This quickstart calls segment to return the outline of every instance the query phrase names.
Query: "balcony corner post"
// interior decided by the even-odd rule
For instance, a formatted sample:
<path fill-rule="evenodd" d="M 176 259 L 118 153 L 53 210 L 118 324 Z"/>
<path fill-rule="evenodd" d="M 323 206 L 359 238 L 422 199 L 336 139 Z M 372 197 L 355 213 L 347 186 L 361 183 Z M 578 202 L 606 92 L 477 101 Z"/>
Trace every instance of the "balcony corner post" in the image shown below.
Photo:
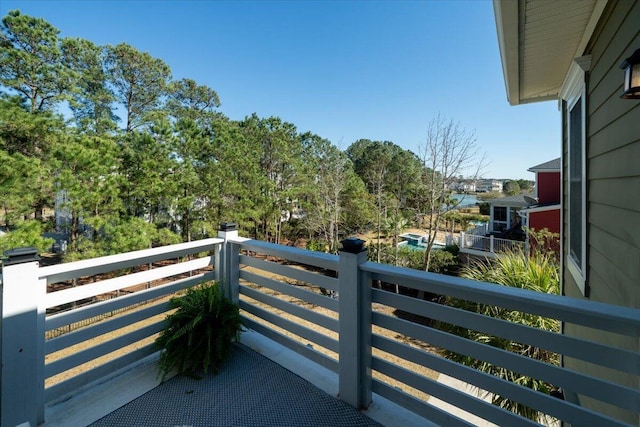
<path fill-rule="evenodd" d="M 490 235 L 490 252 L 493 253 L 495 252 L 494 247 L 494 243 L 495 243 L 494 239 L 494 235 Z"/>
<path fill-rule="evenodd" d="M 372 399 L 371 382 L 371 281 L 368 275 L 360 270 L 360 265 L 367 261 L 367 251 L 364 247 L 364 241 L 354 238 L 350 238 L 341 242 L 343 246 L 339 253 L 338 289 L 339 297 L 339 398 L 357 409 L 367 408 L 371 403 Z"/>
<path fill-rule="evenodd" d="M 46 293 L 46 279 L 39 279 L 38 274 L 39 267 L 37 249 L 29 247 L 13 249 L 5 252 L 6 258 L 2 262 L 2 278 L 1 312 L 2 316 L 0 350 L 2 365 L 0 380 L 1 385 L 0 396 L 1 419 L 0 424 L 10 426 L 28 423 L 34 426 L 44 423 L 44 329 L 45 311 L 41 302 Z"/>
<path fill-rule="evenodd" d="M 225 296 L 231 300 L 236 306 L 239 302 L 239 246 L 232 241 L 238 237 L 238 232 L 235 223 L 225 222 L 220 224 L 220 228 L 217 236 L 225 240 L 220 249 L 216 266 L 216 279 L 223 287 Z"/>
<path fill-rule="evenodd" d="M 458 244 L 459 248 L 464 248 L 464 238 L 465 234 L 462 230 L 459 235 L 459 242 Z"/>

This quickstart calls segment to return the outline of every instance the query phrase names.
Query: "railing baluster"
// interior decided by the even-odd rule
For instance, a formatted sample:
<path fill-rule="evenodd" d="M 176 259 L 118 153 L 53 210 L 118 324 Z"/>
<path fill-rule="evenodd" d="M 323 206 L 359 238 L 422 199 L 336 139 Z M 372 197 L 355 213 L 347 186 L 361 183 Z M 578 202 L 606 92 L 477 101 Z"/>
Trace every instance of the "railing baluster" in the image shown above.
<path fill-rule="evenodd" d="M 234 223 L 222 223 L 217 236 L 224 239 L 224 243 L 222 243 L 219 258 L 219 262 L 222 267 L 219 273 L 216 265 L 216 279 L 223 287 L 225 295 L 236 305 L 239 303 L 239 290 L 238 286 L 239 280 L 239 246 L 229 241 L 238 238 L 238 232 Z"/>
<path fill-rule="evenodd" d="M 6 426 L 20 425 L 27 422 L 34 426 L 44 422 L 44 319 L 45 313 L 40 303 L 46 291 L 46 281 L 38 278 L 39 264 L 36 248 L 20 248 L 4 252 L 8 259 L 3 262 L 1 345 L 0 350 L 2 358 L 1 393 L 1 425 Z"/>
<path fill-rule="evenodd" d="M 359 409 L 367 408 L 372 401 L 371 382 L 371 287 L 370 282 L 363 278 L 359 266 L 367 261 L 367 253 L 362 240 L 352 238 L 343 241 L 343 247 L 340 251 L 339 268 L 339 389 L 340 399 Z"/>

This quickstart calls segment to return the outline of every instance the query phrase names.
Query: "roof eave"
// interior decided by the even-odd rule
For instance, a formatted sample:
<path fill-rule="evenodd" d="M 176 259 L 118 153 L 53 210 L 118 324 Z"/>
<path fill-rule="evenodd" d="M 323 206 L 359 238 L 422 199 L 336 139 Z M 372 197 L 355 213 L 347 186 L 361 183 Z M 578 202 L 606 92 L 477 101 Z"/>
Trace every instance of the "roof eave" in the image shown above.
<path fill-rule="evenodd" d="M 523 97 L 522 93 L 526 93 L 522 87 L 520 63 L 522 59 L 524 48 L 521 43 L 524 20 L 520 15 L 524 13 L 525 4 L 523 0 L 493 0 L 495 22 L 505 85 L 508 101 L 511 106 L 553 100 L 557 100 L 561 89 L 561 82 L 554 82 L 558 84 L 550 84 L 543 96 L 531 96 Z M 603 12 L 608 0 L 595 0 L 595 6 L 588 21 L 584 27 L 582 36 L 571 59 L 582 56 L 587 44 L 591 37 L 598 21 Z"/>
<path fill-rule="evenodd" d="M 509 104 L 513 106 L 521 103 L 519 93 L 519 36 L 518 32 L 519 28 L 518 22 L 519 2 L 515 1 L 503 2 L 499 0 L 493 0 L 498 42 L 507 96 Z"/>

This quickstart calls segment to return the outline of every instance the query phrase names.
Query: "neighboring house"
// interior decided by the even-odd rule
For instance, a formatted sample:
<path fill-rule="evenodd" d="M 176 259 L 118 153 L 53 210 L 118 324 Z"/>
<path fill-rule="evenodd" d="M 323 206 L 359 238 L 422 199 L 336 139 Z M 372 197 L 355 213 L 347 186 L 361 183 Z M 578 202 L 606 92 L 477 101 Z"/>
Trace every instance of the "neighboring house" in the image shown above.
<path fill-rule="evenodd" d="M 499 180 L 488 179 L 484 179 L 479 181 L 476 185 L 476 192 L 503 192 L 503 182 Z"/>
<path fill-rule="evenodd" d="M 476 182 L 472 180 L 464 180 L 456 182 L 453 186 L 452 184 L 452 190 L 453 190 L 459 193 L 472 193 L 476 192 Z"/>
<path fill-rule="evenodd" d="M 522 219 L 519 214 L 520 210 L 526 208 L 530 203 L 526 200 L 524 195 L 518 195 L 490 200 L 488 201 L 490 208 L 490 218 L 488 231 L 491 233 L 501 233 L 516 228 L 521 228 L 522 224 Z"/>
<path fill-rule="evenodd" d="M 494 6 L 501 58 L 508 99 L 511 105 L 550 100 L 558 101 L 562 121 L 561 152 L 562 197 L 561 202 L 561 281 L 563 295 L 640 309 L 640 199 L 637 195 L 640 187 L 640 99 L 621 99 L 625 72 L 618 67 L 640 47 L 640 2 L 595 0 L 565 1 L 495 1 Z M 613 334 L 565 323 L 562 328 L 564 334 L 579 337 L 584 336 L 636 352 L 640 351 L 640 337 Z M 637 389 L 640 384 L 640 377 L 598 367 L 566 358 L 561 362 L 566 366 Z M 574 402 L 611 415 L 634 425 L 640 425 L 639 415 L 565 390 L 565 397 Z"/>
<path fill-rule="evenodd" d="M 522 224 L 530 229 L 540 231 L 545 229 L 552 233 L 560 234 L 561 187 L 560 168 L 562 159 L 558 158 L 533 167 L 527 170 L 536 173 L 534 198 L 528 201 L 533 202 L 519 212 L 522 217 Z M 559 242 L 548 242 L 550 248 L 559 252 Z"/>

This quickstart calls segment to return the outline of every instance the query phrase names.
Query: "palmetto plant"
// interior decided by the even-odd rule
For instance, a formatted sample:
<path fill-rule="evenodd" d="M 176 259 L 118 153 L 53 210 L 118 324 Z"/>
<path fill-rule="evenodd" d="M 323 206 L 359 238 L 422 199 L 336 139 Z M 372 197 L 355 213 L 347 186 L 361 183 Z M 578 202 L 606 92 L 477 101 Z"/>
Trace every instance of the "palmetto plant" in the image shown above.
<path fill-rule="evenodd" d="M 211 367 L 216 374 L 221 365 L 229 356 L 234 340 L 238 340 L 241 329 L 241 321 L 238 307 L 225 298 L 222 290 L 219 284 L 210 282 L 197 287 L 191 288 L 181 297 L 172 298 L 169 303 L 169 309 L 177 309 L 174 313 L 167 316 L 167 326 L 160 334 L 156 340 L 156 345 L 163 349 L 159 361 L 159 369 L 162 380 L 173 370 L 181 374 L 196 376 L 196 372 L 202 370 L 206 374 Z"/>
<path fill-rule="evenodd" d="M 559 294 L 559 281 L 558 264 L 552 254 L 536 253 L 531 256 L 527 256 L 519 252 L 511 252 L 503 255 L 493 262 L 474 262 L 462 269 L 461 276 L 475 280 L 547 293 Z M 451 306 L 475 312 L 484 315 L 548 331 L 559 332 L 559 324 L 557 320 L 496 306 L 449 298 L 446 303 Z M 545 349 L 490 335 L 485 333 L 448 324 L 441 324 L 440 328 L 474 341 L 483 343 L 552 364 L 559 364 L 558 355 Z M 547 394 L 553 391 L 553 385 L 462 354 L 447 352 L 446 357 L 463 364 L 521 385 Z M 535 421 L 541 420 L 539 412 L 517 402 L 495 394 L 492 398 L 492 403 Z"/>

